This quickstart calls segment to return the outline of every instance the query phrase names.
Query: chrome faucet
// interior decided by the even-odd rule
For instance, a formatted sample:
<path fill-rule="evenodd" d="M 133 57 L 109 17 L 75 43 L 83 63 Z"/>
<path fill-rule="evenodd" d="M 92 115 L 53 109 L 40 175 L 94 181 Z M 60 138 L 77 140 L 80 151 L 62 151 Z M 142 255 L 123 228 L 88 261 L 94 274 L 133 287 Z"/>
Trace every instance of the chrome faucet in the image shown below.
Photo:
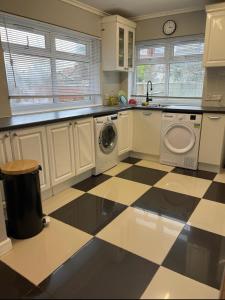
<path fill-rule="evenodd" d="M 153 98 L 149 97 L 149 83 L 151 86 L 151 93 L 153 90 L 153 85 L 151 80 L 150 79 L 147 83 L 147 89 L 146 102 L 149 102 L 153 100 L 151 99 Z"/>

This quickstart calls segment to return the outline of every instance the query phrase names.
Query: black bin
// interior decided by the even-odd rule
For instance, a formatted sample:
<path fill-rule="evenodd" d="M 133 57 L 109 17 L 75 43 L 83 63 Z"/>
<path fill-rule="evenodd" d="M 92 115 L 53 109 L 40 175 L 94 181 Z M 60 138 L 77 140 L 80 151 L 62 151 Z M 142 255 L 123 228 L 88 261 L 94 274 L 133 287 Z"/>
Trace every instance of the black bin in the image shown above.
<path fill-rule="evenodd" d="M 41 168 L 36 161 L 28 160 L 12 161 L 1 167 L 1 178 L 3 182 L 8 220 L 7 228 L 8 232 L 8 235 L 16 239 L 25 239 L 33 237 L 42 231 L 43 227 L 43 214 L 42 209 L 40 185 L 39 172 Z"/>

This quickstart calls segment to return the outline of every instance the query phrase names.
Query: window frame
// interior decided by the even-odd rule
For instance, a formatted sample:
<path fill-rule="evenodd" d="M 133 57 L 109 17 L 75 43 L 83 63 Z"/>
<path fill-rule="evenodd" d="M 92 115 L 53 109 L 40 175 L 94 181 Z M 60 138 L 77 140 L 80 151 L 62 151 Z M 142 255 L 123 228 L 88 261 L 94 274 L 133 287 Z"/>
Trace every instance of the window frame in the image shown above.
<path fill-rule="evenodd" d="M 54 111 L 59 110 L 95 106 L 102 104 L 101 91 L 101 63 L 100 54 L 101 50 L 98 44 L 101 40 L 100 38 L 57 26 L 12 15 L 0 12 L 0 26 L 22 31 L 43 35 L 45 38 L 45 49 L 33 47 L 26 48 L 26 46 L 5 42 L 1 42 L 2 46 L 2 51 L 4 52 L 21 55 L 26 55 L 38 57 L 50 58 L 51 70 L 52 86 L 58 87 L 54 83 L 56 79 L 56 59 L 62 60 L 89 63 L 92 68 L 95 67 L 97 72 L 99 75 L 99 79 L 95 78 L 93 80 L 97 84 L 99 93 L 95 94 L 92 93 L 84 96 L 88 96 L 86 100 L 79 100 L 64 102 L 60 102 L 56 97 L 61 95 L 55 95 L 53 89 L 53 96 L 52 94 L 53 103 L 39 103 L 15 105 L 11 104 L 12 114 L 18 114 L 48 111 Z M 73 54 L 57 51 L 55 41 L 56 38 L 86 45 L 86 55 Z M 96 55 L 92 52 L 95 51 L 97 46 L 97 55 L 100 61 L 96 63 L 93 58 Z M 90 82 L 92 81 L 92 77 L 97 77 L 90 73 Z M 17 97 L 9 96 L 9 98 L 15 99 Z M 30 96 L 31 99 L 36 97 L 35 96 Z M 30 97 L 25 95 L 24 98 L 28 98 Z"/>
<path fill-rule="evenodd" d="M 204 35 L 194 35 L 190 36 L 174 38 L 169 38 L 157 40 L 148 41 L 140 42 L 136 43 L 135 54 L 135 67 L 132 78 L 132 84 L 133 88 L 131 91 L 131 96 L 143 98 L 147 95 L 138 95 L 136 90 L 137 80 L 137 67 L 141 65 L 151 65 L 164 64 L 166 65 L 165 80 L 165 88 L 166 96 L 154 95 L 154 90 L 151 98 L 172 99 L 188 99 L 192 100 L 194 99 L 198 100 L 202 100 L 202 96 L 200 97 L 178 97 L 170 96 L 169 93 L 170 65 L 174 63 L 195 62 L 203 61 L 203 54 L 186 55 L 178 56 L 173 56 L 174 50 L 174 45 L 178 43 L 181 44 L 187 44 L 191 42 L 196 42 L 200 41 L 204 43 Z M 146 47 L 165 47 L 164 57 L 153 58 L 149 59 L 139 59 L 139 53 L 140 49 Z"/>

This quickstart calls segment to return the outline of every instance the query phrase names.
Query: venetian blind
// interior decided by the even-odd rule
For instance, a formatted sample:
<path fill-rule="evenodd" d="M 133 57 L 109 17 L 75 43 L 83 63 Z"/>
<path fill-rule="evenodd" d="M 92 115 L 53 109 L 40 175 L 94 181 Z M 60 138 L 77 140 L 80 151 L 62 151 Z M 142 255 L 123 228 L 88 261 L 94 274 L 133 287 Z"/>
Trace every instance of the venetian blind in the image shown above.
<path fill-rule="evenodd" d="M 95 103 L 97 97 L 100 97 L 100 39 L 62 28 L 47 24 L 5 14 L 0 14 L 0 30 L 2 47 L 4 52 L 4 56 L 7 78 L 9 93 L 12 105 L 27 105 L 76 102 Z"/>
<path fill-rule="evenodd" d="M 161 97 L 194 98 L 194 99 L 202 97 L 204 74 L 203 58 L 204 48 L 204 41 L 203 36 L 191 36 L 187 37 L 173 38 L 154 41 L 149 41 L 141 42 L 136 45 L 136 66 L 133 78 L 133 94 L 146 97 L 146 91 L 148 79 L 153 82 L 153 90 L 152 97 Z"/>

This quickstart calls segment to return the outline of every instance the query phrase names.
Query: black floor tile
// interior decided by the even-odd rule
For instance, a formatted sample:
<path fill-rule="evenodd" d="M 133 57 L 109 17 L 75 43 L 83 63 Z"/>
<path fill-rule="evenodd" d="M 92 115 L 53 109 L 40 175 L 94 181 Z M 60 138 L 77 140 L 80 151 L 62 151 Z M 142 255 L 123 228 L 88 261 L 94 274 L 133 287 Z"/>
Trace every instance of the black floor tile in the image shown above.
<path fill-rule="evenodd" d="M 4 263 L 0 262 L 0 299 L 17 299 L 21 298 L 35 288 L 35 286 L 26 279 L 17 273 L 6 265 Z"/>
<path fill-rule="evenodd" d="M 128 169 L 124 171 L 116 176 L 125 179 L 130 180 L 141 183 L 149 185 L 153 185 L 157 182 L 168 173 L 163 171 L 148 168 L 137 166 L 133 166 Z"/>
<path fill-rule="evenodd" d="M 175 243 L 163 263 L 163 267 L 164 266 L 174 271 L 179 273 L 215 288 L 220 289 L 221 282 L 225 264 L 225 237 L 209 232 L 186 225 L 183 230 L 178 237 Z"/>
<path fill-rule="evenodd" d="M 124 158 L 123 162 L 131 164 L 135 164 L 139 162 L 140 160 L 141 162 L 141 159 L 130 157 L 129 157 L 125 159 Z"/>
<path fill-rule="evenodd" d="M 198 204 L 200 199 L 190 196 L 158 188 L 153 187 L 137 200 L 132 206 L 144 209 L 151 212 L 156 213 L 161 216 L 169 217 L 176 220 L 181 221 L 186 223 L 195 209 Z"/>
<path fill-rule="evenodd" d="M 92 234 L 96 234 L 122 212 L 126 209 L 126 206 L 121 204 L 86 193 L 75 200 L 67 204 L 51 214 L 51 218 L 52 217 L 61 221 L 69 225 L 73 226 L 86 232 Z"/>
<path fill-rule="evenodd" d="M 176 167 L 172 172 L 175 173 L 190 176 L 204 179 L 213 180 L 217 174 L 216 173 L 200 170 L 193 170 L 181 168 Z"/>
<path fill-rule="evenodd" d="M 43 282 L 40 286 L 41 289 L 51 295 L 53 298 L 62 299 L 68 298 L 73 299 L 139 299 L 147 287 L 159 267 L 155 264 L 131 253 L 98 239 L 93 239 L 75 255 L 70 259 L 59 269 Z"/>
<path fill-rule="evenodd" d="M 222 203 L 225 203 L 225 184 L 223 183 L 216 182 L 212 182 L 212 184 L 211 184 L 203 198 L 214 201 Z"/>
<path fill-rule="evenodd" d="M 20 299 L 53 299 L 52 297 L 45 292 L 44 292 L 39 288 L 37 287 L 34 289 L 26 295 Z"/>
<path fill-rule="evenodd" d="M 104 174 L 101 174 L 97 176 L 93 176 L 73 186 L 73 188 L 75 188 L 81 190 L 85 192 L 87 192 L 98 185 L 102 183 L 112 177 Z"/>

